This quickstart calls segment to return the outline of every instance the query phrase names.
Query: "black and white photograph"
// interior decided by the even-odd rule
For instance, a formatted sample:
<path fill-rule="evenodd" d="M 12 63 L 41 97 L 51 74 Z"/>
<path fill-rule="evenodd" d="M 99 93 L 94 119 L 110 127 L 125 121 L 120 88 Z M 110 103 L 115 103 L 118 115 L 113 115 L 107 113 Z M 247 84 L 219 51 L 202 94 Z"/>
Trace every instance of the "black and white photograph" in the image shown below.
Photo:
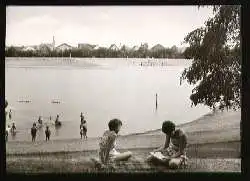
<path fill-rule="evenodd" d="M 218 172 L 241 173 L 241 59 L 242 55 L 240 26 L 241 12 L 241 5 L 219 5 L 107 6 L 14 6 L 8 5 L 6 9 L 5 70 L 5 111 L 6 173 L 48 173 L 137 173 Z"/>

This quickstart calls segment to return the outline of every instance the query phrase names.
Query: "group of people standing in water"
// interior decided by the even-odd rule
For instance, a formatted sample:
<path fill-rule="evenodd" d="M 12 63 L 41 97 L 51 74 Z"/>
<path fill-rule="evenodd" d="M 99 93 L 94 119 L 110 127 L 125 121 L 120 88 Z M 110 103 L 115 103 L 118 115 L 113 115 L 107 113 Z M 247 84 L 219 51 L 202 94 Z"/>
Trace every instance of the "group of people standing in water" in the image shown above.
<path fill-rule="evenodd" d="M 6 99 L 5 104 L 5 109 L 6 125 L 6 129 L 5 133 L 6 141 L 8 141 L 8 137 L 10 132 L 12 136 L 15 136 L 17 131 L 16 124 L 13 122 L 11 126 L 8 122 L 7 124 L 7 118 L 9 122 L 10 121 L 13 121 L 12 114 L 12 110 L 7 111 L 8 103 Z M 43 121 L 42 116 L 39 116 L 38 121 L 33 123 L 33 124 L 30 130 L 31 137 L 32 142 L 34 142 L 36 141 L 37 133 L 38 129 L 42 128 L 44 126 L 44 122 Z M 87 122 L 84 117 L 83 113 L 81 111 L 80 118 L 80 135 L 81 139 L 87 139 Z M 47 122 L 46 124 L 45 122 L 46 127 L 45 132 L 45 140 L 48 141 L 50 140 L 51 132 L 50 128 Z M 59 114 L 57 114 L 54 123 L 55 127 L 58 128 L 61 126 L 62 126 L 62 123 L 59 119 Z M 49 119 L 49 123 L 51 123 L 52 122 L 52 118 L 50 115 Z"/>
<path fill-rule="evenodd" d="M 31 132 L 32 142 L 35 142 L 37 133 L 37 130 L 42 127 L 43 127 L 43 121 L 41 116 L 40 115 L 38 119 L 37 123 L 38 121 L 38 127 L 37 125 L 34 121 L 33 125 L 31 129 Z M 46 141 L 49 141 L 50 139 L 51 133 L 50 129 L 48 125 L 46 125 L 45 134 Z M 55 122 L 55 126 L 61 126 L 61 122 L 59 120 L 59 115 L 57 115 L 56 118 Z M 49 118 L 50 122 L 52 119 L 51 115 Z"/>
<path fill-rule="evenodd" d="M 87 139 L 87 123 L 82 112 L 81 111 L 80 117 L 81 121 L 80 126 L 80 133 L 81 139 Z M 43 121 L 41 116 L 39 116 L 38 121 L 38 127 L 36 123 L 33 123 L 33 125 L 31 129 L 32 142 L 34 142 L 36 138 L 37 130 L 38 129 L 42 127 L 43 125 Z M 48 125 L 46 125 L 45 133 L 46 141 L 49 141 L 50 139 L 51 133 L 50 129 Z M 59 122 L 59 114 L 57 114 L 55 121 L 55 127 L 57 128 L 61 126 L 62 124 L 60 120 Z M 52 119 L 51 115 L 49 118 L 50 122 Z"/>

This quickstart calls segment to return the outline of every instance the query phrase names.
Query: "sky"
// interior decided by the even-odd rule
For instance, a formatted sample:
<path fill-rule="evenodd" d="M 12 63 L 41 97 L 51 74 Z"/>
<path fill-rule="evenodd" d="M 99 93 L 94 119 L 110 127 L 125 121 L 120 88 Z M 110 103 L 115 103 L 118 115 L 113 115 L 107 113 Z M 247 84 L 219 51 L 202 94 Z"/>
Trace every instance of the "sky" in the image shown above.
<path fill-rule="evenodd" d="M 114 43 L 118 45 L 125 44 L 131 47 L 146 42 L 151 47 L 159 43 L 166 47 L 170 47 L 174 45 L 179 46 L 183 46 L 182 42 L 187 34 L 193 30 L 202 26 L 208 18 L 213 16 L 212 7 L 184 6 L 17 6 L 7 6 L 6 13 L 6 46 L 19 46 L 38 45 L 42 43 L 51 43 L 54 35 L 56 47 L 62 43 L 66 43 L 72 46 L 77 46 L 78 43 L 84 43 L 97 44 L 106 47 Z"/>

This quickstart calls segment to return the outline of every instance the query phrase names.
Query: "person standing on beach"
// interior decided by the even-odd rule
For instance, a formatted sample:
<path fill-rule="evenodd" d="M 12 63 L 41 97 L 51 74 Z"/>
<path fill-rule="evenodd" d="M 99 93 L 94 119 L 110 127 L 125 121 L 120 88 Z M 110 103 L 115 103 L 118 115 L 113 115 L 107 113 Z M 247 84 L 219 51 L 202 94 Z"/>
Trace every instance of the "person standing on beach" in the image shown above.
<path fill-rule="evenodd" d="M 154 150 L 148 158 L 147 161 L 151 161 L 156 160 L 169 165 L 170 168 L 179 168 L 183 163 L 185 166 L 187 159 L 186 153 L 187 141 L 187 137 L 185 133 L 180 129 L 175 130 L 175 125 L 173 122 L 169 121 L 164 121 L 162 125 L 162 131 L 166 136 L 164 146 Z M 161 156 L 159 158 L 158 154 L 159 155 Z"/>
<path fill-rule="evenodd" d="M 119 119 L 111 119 L 108 124 L 109 130 L 105 131 L 101 139 L 99 144 L 100 148 L 99 153 L 99 157 L 102 164 L 105 165 L 110 161 L 127 161 L 132 155 L 132 153 L 128 151 L 128 152 L 121 153 L 116 150 L 116 139 L 118 135 L 117 135 L 120 130 L 122 123 Z"/>
<path fill-rule="evenodd" d="M 37 128 L 36 127 L 36 123 L 33 123 L 33 127 L 31 129 L 32 142 L 34 142 L 36 138 Z"/>
<path fill-rule="evenodd" d="M 49 141 L 51 133 L 51 132 L 48 125 L 47 127 L 46 125 L 45 135 L 46 137 L 46 141 Z"/>

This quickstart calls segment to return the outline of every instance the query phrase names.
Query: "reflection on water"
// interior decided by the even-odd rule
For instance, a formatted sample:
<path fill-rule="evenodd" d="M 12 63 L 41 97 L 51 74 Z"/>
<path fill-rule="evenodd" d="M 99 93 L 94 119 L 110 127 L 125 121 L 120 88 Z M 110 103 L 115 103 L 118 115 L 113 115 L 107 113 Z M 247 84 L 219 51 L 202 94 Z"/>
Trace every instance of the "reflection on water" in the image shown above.
<path fill-rule="evenodd" d="M 191 93 L 192 87 L 185 83 L 180 87 L 179 79 L 183 69 L 189 65 L 191 61 L 183 60 L 166 60 L 170 66 L 161 66 L 145 67 L 137 66 L 136 62 L 142 59 L 79 59 L 74 63 L 79 66 L 56 66 L 56 60 L 52 59 L 46 59 L 46 66 L 40 65 L 40 60 L 33 58 L 26 60 L 12 58 L 6 61 L 6 97 L 13 108 L 12 117 L 16 123 L 18 132 L 14 140 L 31 140 L 30 129 L 33 123 L 38 120 L 40 114 L 44 120 L 44 124 L 49 126 L 51 130 L 51 139 L 57 139 L 80 138 L 79 130 L 80 122 L 80 113 L 83 112 L 85 118 L 88 126 L 88 137 L 94 137 L 102 135 L 104 131 L 108 128 L 107 124 L 110 119 L 115 118 L 120 118 L 123 122 L 121 134 L 126 134 L 160 128 L 162 121 L 167 119 L 172 120 L 178 124 L 196 119 L 209 111 L 208 107 L 200 106 L 191 109 L 191 104 L 189 97 Z M 57 130 L 53 124 L 58 113 L 62 122 L 62 126 Z M 45 127 L 38 131 L 37 140 L 45 140 Z M 25 103 L 18 102 L 18 100 L 31 100 L 31 102 Z M 53 104 L 51 100 L 59 100 L 61 104 Z M 157 102 L 158 106 L 156 112 L 156 92 L 158 96 Z M 93 67 L 88 65 L 92 63 L 99 66 Z M 30 66 L 30 68 L 20 68 L 20 66 Z M 51 120 L 48 119 L 52 116 Z"/>

